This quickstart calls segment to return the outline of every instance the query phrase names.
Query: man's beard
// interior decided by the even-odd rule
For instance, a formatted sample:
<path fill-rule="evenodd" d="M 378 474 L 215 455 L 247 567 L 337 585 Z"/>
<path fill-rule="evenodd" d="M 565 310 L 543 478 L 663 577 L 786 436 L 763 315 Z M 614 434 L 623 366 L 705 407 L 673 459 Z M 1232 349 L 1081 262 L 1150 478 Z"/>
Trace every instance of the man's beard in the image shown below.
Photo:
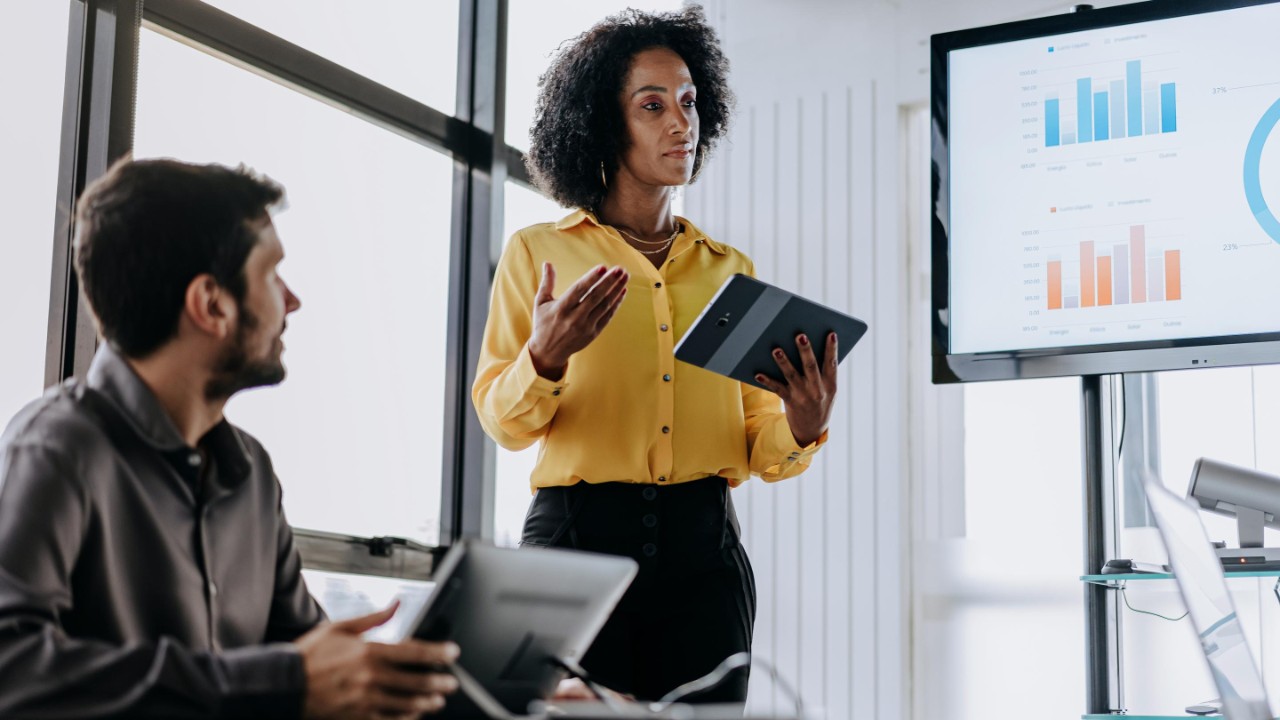
<path fill-rule="evenodd" d="M 277 352 L 265 359 L 250 359 L 246 346 L 249 334 L 259 326 L 258 318 L 242 306 L 239 310 L 240 320 L 233 343 L 220 357 L 214 368 L 214 374 L 205 387 L 206 398 L 210 400 L 225 400 L 237 392 L 251 388 L 278 384 L 286 377 L 286 371 Z M 273 347 L 278 338 L 273 341 Z"/>

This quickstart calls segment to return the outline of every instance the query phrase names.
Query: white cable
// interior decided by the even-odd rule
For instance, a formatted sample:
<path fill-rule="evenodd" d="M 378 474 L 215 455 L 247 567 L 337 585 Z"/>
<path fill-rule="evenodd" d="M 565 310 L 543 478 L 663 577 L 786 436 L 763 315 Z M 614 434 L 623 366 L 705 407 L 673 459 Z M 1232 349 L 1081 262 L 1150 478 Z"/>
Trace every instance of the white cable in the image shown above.
<path fill-rule="evenodd" d="M 751 665 L 760 665 L 768 672 L 772 680 L 794 703 L 797 720 L 804 720 L 803 703 L 800 696 L 783 678 L 772 664 L 743 651 L 730 656 L 720 663 L 713 671 L 702 677 L 674 689 L 656 702 L 647 704 L 647 709 L 652 716 L 656 717 L 681 699 L 691 694 L 716 687 L 726 679 L 732 671 Z M 459 689 L 491 720 L 546 720 L 547 714 L 525 715 L 515 715 L 502 706 L 476 679 L 459 664 L 454 663 L 449 669 L 459 681 Z M 605 706 L 626 717 L 625 708 L 605 700 Z"/>
<path fill-rule="evenodd" d="M 804 720 L 803 704 L 800 696 L 784 679 L 772 664 L 747 652 L 741 652 L 730 656 L 723 661 L 710 673 L 680 686 L 672 690 L 650 706 L 655 712 L 659 712 L 688 695 L 716 687 L 726 679 L 729 674 L 735 670 L 755 664 L 761 665 L 769 674 L 773 682 L 793 701 L 797 718 Z"/>

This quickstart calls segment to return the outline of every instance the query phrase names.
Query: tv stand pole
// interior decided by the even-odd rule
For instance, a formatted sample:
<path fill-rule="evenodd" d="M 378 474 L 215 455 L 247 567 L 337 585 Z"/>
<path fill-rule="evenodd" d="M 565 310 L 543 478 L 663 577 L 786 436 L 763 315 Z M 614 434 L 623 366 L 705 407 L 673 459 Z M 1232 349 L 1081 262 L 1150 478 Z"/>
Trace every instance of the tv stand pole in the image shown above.
<path fill-rule="evenodd" d="M 1107 560 L 1119 556 L 1119 541 L 1115 468 L 1116 440 L 1113 418 L 1113 376 L 1087 375 L 1081 377 L 1082 399 L 1082 423 L 1084 527 L 1084 574 L 1098 574 Z M 1087 714 L 1104 714 L 1124 710 L 1122 647 L 1120 642 L 1121 622 L 1117 594 L 1098 584 L 1084 583 L 1086 631 L 1085 635 Z"/>

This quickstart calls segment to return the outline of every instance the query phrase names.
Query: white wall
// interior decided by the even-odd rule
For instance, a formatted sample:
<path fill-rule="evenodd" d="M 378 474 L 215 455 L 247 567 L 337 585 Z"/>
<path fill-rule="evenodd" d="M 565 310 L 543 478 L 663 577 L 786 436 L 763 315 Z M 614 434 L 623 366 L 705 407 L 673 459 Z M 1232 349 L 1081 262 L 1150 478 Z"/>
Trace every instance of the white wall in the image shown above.
<path fill-rule="evenodd" d="M 721 32 L 739 102 L 736 125 L 702 178 L 688 193 L 686 212 L 712 235 L 750 253 L 762 278 L 868 320 L 871 330 L 843 365 L 830 442 L 806 475 L 772 486 L 753 480 L 735 493 L 760 595 L 755 649 L 798 686 L 815 718 L 904 717 L 907 692 L 905 536 L 905 247 L 900 238 L 899 112 L 896 91 L 896 9 L 887 3 L 840 7 L 820 2 L 779 3 L 760 0 L 709 1 L 708 14 Z M 786 700 L 759 670 L 753 677 L 750 702 L 755 709 L 788 708 Z"/>

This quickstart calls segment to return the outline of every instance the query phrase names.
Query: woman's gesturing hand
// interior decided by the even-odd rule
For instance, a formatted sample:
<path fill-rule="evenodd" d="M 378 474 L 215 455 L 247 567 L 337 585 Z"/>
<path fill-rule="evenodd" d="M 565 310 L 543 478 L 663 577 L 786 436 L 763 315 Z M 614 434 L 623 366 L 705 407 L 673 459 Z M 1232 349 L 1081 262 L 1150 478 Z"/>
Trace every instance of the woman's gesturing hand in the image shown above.
<path fill-rule="evenodd" d="M 528 345 L 535 369 L 540 376 L 557 381 L 563 376 L 570 356 L 586 347 L 601 333 L 625 298 L 629 274 L 621 267 L 606 268 L 603 264 L 587 272 L 563 293 L 558 299 L 554 297 L 555 271 L 551 263 L 544 263 L 541 281 L 534 301 L 532 334 Z"/>
<path fill-rule="evenodd" d="M 796 369 L 781 348 L 774 348 L 773 355 L 784 377 L 784 383 L 779 383 L 762 374 L 756 374 L 756 380 L 783 400 L 788 423 L 797 442 L 802 448 L 816 441 L 828 427 L 836 393 L 838 357 L 836 333 L 832 332 L 828 336 L 823 360 L 820 366 L 807 336 L 797 335 L 797 346 L 802 368 Z"/>

